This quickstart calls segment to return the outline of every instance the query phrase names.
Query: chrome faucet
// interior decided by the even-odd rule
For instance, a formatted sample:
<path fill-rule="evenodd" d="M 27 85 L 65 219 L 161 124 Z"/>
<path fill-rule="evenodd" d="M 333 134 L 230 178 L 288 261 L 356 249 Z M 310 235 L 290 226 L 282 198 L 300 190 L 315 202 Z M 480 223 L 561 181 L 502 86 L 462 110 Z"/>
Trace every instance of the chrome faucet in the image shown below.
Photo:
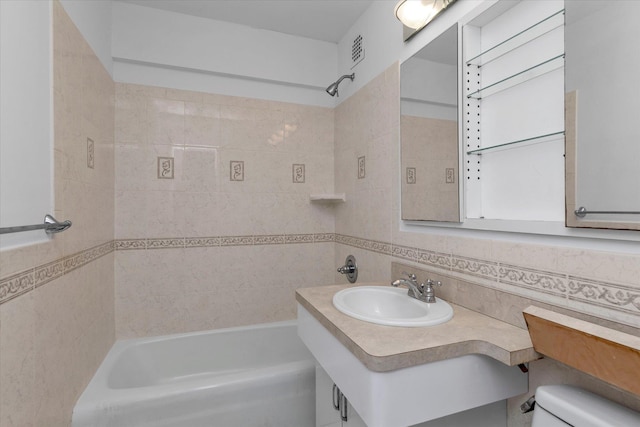
<path fill-rule="evenodd" d="M 408 286 L 408 295 L 411 297 L 426 303 L 435 303 L 436 301 L 435 292 L 433 286 L 440 286 L 443 284 L 439 281 L 435 282 L 429 278 L 426 283 L 418 284 L 415 274 L 403 272 L 403 274 L 407 276 L 407 279 L 397 279 L 390 284 L 395 287 L 402 285 Z"/>

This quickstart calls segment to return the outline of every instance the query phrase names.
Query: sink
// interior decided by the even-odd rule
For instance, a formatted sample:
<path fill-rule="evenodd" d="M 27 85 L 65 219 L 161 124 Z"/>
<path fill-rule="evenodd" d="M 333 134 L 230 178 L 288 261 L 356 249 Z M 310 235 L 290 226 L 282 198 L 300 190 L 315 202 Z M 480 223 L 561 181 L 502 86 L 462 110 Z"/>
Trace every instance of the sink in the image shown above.
<path fill-rule="evenodd" d="M 453 308 L 443 300 L 436 298 L 437 303 L 425 303 L 407 295 L 407 289 L 377 286 L 360 286 L 341 290 L 333 296 L 333 304 L 338 310 L 347 315 L 357 319 L 372 323 L 391 326 L 414 327 L 431 326 L 445 323 L 453 317 Z"/>

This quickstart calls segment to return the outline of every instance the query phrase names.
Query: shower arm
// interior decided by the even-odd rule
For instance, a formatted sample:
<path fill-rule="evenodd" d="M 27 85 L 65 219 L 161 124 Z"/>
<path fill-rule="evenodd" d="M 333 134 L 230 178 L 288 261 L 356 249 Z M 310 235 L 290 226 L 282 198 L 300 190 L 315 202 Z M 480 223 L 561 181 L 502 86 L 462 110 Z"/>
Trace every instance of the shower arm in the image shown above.
<path fill-rule="evenodd" d="M 353 74 L 346 74 L 342 76 L 335 82 L 330 85 L 326 90 L 327 93 L 332 96 L 339 96 L 338 89 L 340 82 L 346 78 L 348 78 L 352 81 L 353 81 L 355 77 L 355 73 L 351 73 Z"/>

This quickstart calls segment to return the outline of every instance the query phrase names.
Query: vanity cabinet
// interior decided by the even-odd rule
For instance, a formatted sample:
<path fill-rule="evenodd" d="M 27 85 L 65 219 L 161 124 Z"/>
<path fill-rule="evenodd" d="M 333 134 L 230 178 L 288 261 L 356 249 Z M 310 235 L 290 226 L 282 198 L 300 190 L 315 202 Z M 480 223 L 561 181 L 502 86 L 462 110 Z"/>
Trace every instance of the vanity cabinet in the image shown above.
<path fill-rule="evenodd" d="M 463 59 L 462 82 L 463 86 L 462 143 L 466 218 L 529 221 L 564 221 L 564 1 L 499 2 L 463 26 Z"/>
<path fill-rule="evenodd" d="M 367 427 L 348 400 L 341 392 L 339 388 L 319 364 L 316 364 L 316 427 Z"/>

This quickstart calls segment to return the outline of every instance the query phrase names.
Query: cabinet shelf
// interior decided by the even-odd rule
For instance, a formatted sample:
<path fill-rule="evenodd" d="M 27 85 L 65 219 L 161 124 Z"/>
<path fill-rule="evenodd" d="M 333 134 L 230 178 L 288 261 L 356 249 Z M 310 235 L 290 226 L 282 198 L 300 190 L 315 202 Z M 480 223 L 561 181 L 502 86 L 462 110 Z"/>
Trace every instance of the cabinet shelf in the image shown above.
<path fill-rule="evenodd" d="M 565 55 L 561 54 L 529 68 L 484 87 L 468 95 L 467 98 L 480 99 L 484 98 L 496 93 L 520 84 L 560 68 L 564 66 L 564 59 Z"/>
<path fill-rule="evenodd" d="M 549 32 L 563 25 L 564 25 L 564 9 L 562 9 L 500 43 L 482 52 L 478 55 L 465 62 L 469 65 L 481 66 L 488 63 L 517 48 L 536 39 Z"/>
<path fill-rule="evenodd" d="M 467 151 L 467 155 L 481 155 L 485 153 L 500 151 L 506 149 L 520 147 L 557 140 L 559 136 L 563 136 L 565 132 L 563 131 L 556 132 L 533 137 L 485 147 L 473 150 Z"/>

